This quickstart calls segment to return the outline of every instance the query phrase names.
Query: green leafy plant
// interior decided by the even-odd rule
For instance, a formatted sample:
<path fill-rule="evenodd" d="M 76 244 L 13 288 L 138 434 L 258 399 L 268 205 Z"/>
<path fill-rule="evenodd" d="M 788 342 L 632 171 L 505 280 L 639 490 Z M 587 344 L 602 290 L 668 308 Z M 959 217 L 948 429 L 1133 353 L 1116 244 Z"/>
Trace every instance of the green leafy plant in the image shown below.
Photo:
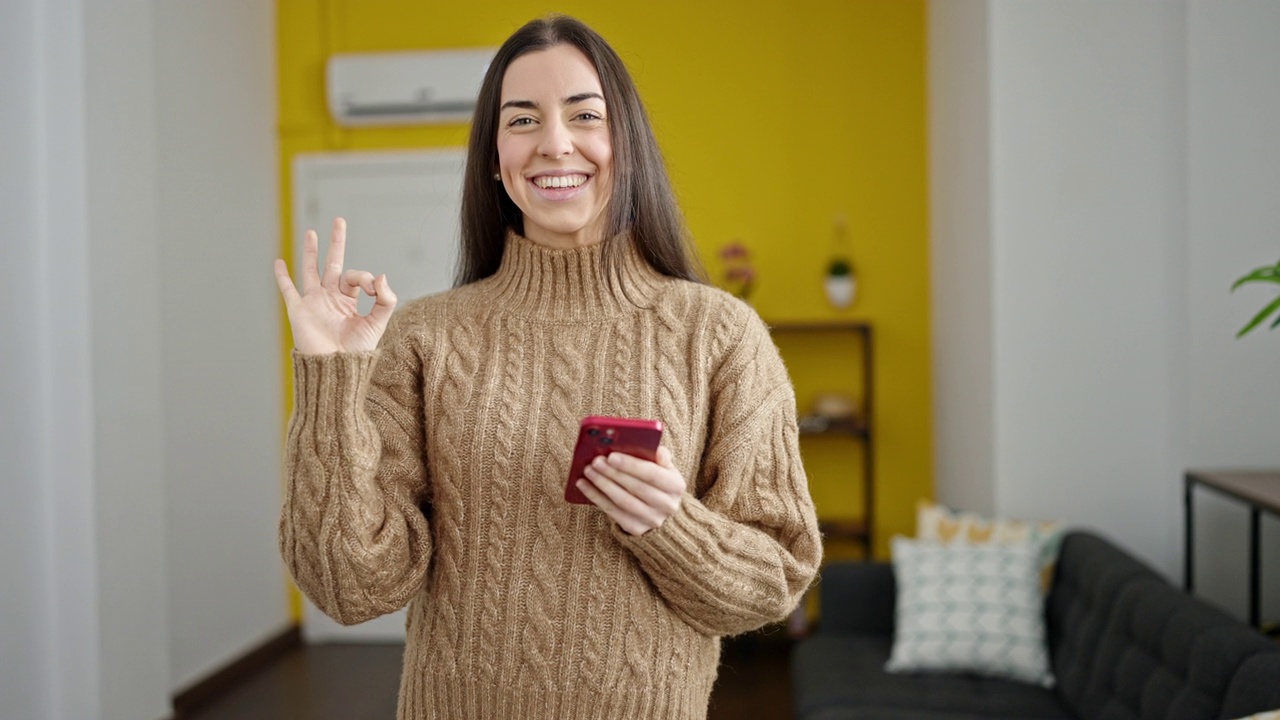
<path fill-rule="evenodd" d="M 834 258 L 829 265 L 827 274 L 832 277 L 840 277 L 852 275 L 852 266 L 845 258 Z"/>
<path fill-rule="evenodd" d="M 1280 261 L 1276 265 L 1259 267 L 1235 281 L 1231 289 L 1232 293 L 1242 285 L 1255 282 L 1266 282 L 1280 284 Z M 1237 338 L 1243 337 L 1273 314 L 1280 310 L 1280 296 L 1277 296 L 1251 319 L 1237 334 Z M 1280 326 L 1280 315 L 1270 324 L 1270 330 Z"/>

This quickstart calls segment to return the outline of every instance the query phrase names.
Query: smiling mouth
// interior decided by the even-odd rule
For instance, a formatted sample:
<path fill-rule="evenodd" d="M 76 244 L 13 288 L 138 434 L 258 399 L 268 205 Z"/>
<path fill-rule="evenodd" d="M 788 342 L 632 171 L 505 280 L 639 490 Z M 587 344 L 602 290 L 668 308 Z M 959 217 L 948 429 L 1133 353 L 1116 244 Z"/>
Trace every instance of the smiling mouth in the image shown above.
<path fill-rule="evenodd" d="M 544 189 L 552 189 L 575 188 L 581 186 L 588 180 L 588 176 L 584 174 L 571 174 L 573 175 L 553 176 L 539 176 L 532 179 L 533 184 L 538 187 Z"/>

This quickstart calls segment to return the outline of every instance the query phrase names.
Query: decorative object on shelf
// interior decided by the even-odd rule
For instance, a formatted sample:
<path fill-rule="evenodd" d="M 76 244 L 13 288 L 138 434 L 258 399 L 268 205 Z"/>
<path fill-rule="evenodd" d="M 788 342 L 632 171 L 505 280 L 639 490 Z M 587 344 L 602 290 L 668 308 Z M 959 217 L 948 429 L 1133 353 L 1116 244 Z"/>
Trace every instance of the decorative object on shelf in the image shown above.
<path fill-rule="evenodd" d="M 797 418 L 798 429 L 801 434 L 818 434 L 826 432 L 832 425 L 831 419 L 823 416 L 810 414 L 801 416 Z"/>
<path fill-rule="evenodd" d="M 722 247 L 719 256 L 724 266 L 721 287 L 744 301 L 748 300 L 751 293 L 756 275 L 755 270 L 752 264 L 749 251 L 744 243 L 739 240 L 733 240 Z"/>
<path fill-rule="evenodd" d="M 842 214 L 838 214 L 835 221 L 835 252 L 827 267 L 824 284 L 827 299 L 837 309 L 846 309 L 852 305 L 856 295 L 856 276 L 853 264 L 849 256 L 849 244 L 847 236 L 847 218 Z"/>
<path fill-rule="evenodd" d="M 1236 280 L 1231 289 L 1232 293 L 1242 285 L 1253 282 L 1267 282 L 1280 284 L 1280 262 L 1273 266 L 1262 266 Z M 1239 338 L 1247 334 L 1271 315 L 1280 309 L 1280 296 L 1279 295 L 1260 311 L 1235 336 Z M 1280 314 L 1270 325 L 1270 330 L 1280 326 Z"/>
<path fill-rule="evenodd" d="M 813 415 L 825 418 L 829 420 L 842 420 L 851 419 L 855 416 L 857 407 L 855 401 L 846 394 L 828 392 L 816 395 L 811 405 Z"/>
<path fill-rule="evenodd" d="M 810 412 L 797 418 L 800 432 L 804 434 L 822 434 L 830 431 L 847 432 L 858 427 L 856 402 L 849 395 L 826 391 L 815 396 L 810 406 Z"/>

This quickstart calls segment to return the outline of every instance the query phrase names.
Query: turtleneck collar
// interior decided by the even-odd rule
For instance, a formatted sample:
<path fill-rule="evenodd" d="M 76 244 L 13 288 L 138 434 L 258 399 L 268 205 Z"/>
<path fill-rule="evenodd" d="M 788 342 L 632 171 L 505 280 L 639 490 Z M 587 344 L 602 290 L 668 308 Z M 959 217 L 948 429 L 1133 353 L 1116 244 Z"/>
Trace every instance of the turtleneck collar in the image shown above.
<path fill-rule="evenodd" d="M 485 281 L 491 284 L 494 304 L 507 311 L 525 317 L 564 321 L 587 321 L 604 319 L 625 312 L 650 306 L 666 277 L 654 270 L 635 249 L 625 234 L 587 246 L 568 249 L 547 248 L 513 232 L 508 232 L 501 264 L 497 272 Z M 620 252 L 613 253 L 617 259 L 608 278 L 603 262 L 613 245 L 619 245 Z"/>

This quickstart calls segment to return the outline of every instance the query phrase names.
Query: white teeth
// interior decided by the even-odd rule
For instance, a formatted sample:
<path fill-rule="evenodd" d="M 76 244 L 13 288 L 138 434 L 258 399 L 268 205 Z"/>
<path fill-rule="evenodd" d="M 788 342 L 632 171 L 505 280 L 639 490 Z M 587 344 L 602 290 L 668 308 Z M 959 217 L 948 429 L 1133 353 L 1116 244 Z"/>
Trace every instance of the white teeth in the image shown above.
<path fill-rule="evenodd" d="M 577 187 L 583 184 L 587 180 L 587 176 L 578 174 L 577 175 L 557 176 L 541 176 L 534 179 L 534 183 L 541 188 L 562 188 Z"/>

